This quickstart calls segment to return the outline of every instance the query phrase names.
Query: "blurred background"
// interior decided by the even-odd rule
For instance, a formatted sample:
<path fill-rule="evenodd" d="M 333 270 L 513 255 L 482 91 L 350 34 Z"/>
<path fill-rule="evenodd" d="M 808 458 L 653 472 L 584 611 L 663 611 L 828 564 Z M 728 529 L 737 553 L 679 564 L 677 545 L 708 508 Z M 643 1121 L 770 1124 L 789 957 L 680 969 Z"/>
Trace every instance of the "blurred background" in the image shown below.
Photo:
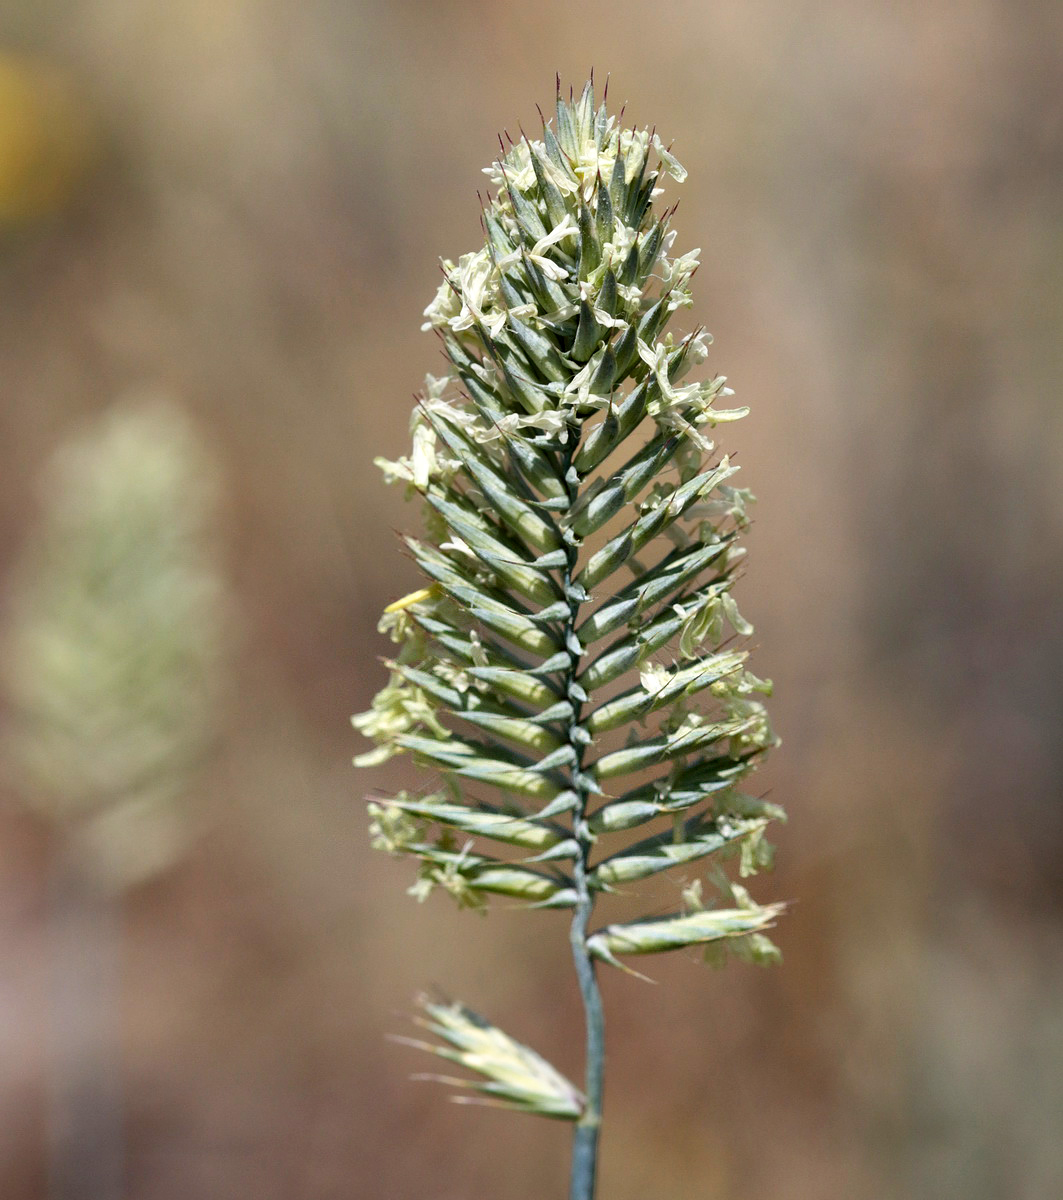
<path fill-rule="evenodd" d="M 610 1066 L 602 1200 L 1045 1199 L 1063 1194 L 1063 686 L 1063 403 L 1063 8 L 1053 0 L 873 0 L 489 4 L 478 0 L 6 0 L 0 25 L 0 570 L 15 569 L 40 518 L 39 481 L 54 448 L 115 402 L 148 389 L 189 412 L 223 479 L 222 556 L 233 608 L 227 710 L 212 753 L 187 788 L 201 833 L 168 867 L 122 890 L 112 1018 L 122 1127 L 113 1200 L 329 1200 L 364 1196 L 512 1200 L 564 1194 L 570 1130 L 504 1113 L 463 1109 L 406 1077 L 427 1064 L 384 1036 L 406 1031 L 412 995 L 435 982 L 575 1074 L 581 1021 L 560 919 L 497 905 L 489 920 L 405 897 L 413 866 L 369 852 L 363 793 L 414 781 L 402 762 L 356 774 L 349 758 L 366 747 L 347 723 L 384 681 L 377 614 L 417 581 L 392 532 L 419 519 L 370 464 L 405 451 L 412 394 L 441 360 L 419 320 L 438 283 L 438 261 L 479 245 L 477 196 L 500 129 L 533 128 L 553 98 L 555 70 L 579 87 L 591 65 L 632 121 L 657 127 L 690 172 L 678 214 L 679 246 L 703 248 L 690 322 L 714 331 L 713 369 L 726 374 L 752 418 L 723 430 L 759 500 L 740 605 L 758 629 L 754 670 L 776 681 L 772 714 L 784 742 L 761 778 L 790 813 L 775 874 L 758 880 L 757 898 L 795 901 L 778 931 L 783 967 L 712 972 L 684 957 L 651 963 L 658 986 L 607 976 Z M 58 835 L 14 784 L 5 783 L 0 810 L 0 1187 L 4 1200 L 112 1200 L 98 1190 L 56 1192 L 52 1029 L 57 989 L 50 880 Z"/>

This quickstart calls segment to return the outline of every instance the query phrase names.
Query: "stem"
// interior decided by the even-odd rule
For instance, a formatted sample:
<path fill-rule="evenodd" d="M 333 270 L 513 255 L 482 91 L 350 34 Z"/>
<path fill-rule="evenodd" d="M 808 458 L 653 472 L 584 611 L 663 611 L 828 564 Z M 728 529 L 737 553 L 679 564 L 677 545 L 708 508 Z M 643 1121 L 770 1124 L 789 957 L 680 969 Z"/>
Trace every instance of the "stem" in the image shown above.
<path fill-rule="evenodd" d="M 53 864 L 51 905 L 52 943 L 51 1006 L 49 1172 L 48 1194 L 52 1200 L 117 1200 L 121 1194 L 122 1152 L 120 1080 L 115 1026 L 118 988 L 119 914 L 117 899 L 85 872 L 74 842 L 61 833 Z"/>
<path fill-rule="evenodd" d="M 585 866 L 582 862 L 575 873 L 580 894 L 571 928 L 570 940 L 584 1008 L 586 1027 L 586 1108 L 574 1131 L 570 1200 L 594 1200 L 604 1080 L 605 1051 L 604 1040 L 604 1014 L 593 961 L 586 949 L 587 926 L 593 902 L 585 883 Z"/>
<path fill-rule="evenodd" d="M 588 926 L 594 904 L 594 896 L 588 882 L 592 841 L 586 822 L 586 809 L 589 797 L 588 781 L 582 772 L 585 745 L 579 736 L 582 702 L 570 694 L 578 672 L 578 660 L 574 654 L 565 679 L 565 687 L 574 709 L 568 727 L 569 741 L 575 754 L 571 780 L 578 799 L 573 816 L 573 831 L 580 848 L 574 864 L 573 881 L 577 891 L 577 901 L 570 930 L 570 942 L 584 1011 L 586 1032 L 585 1109 L 575 1128 L 571 1169 L 570 1200 L 594 1200 L 599 1139 L 602 1114 L 605 1056 L 603 1007 L 597 981 L 595 964 L 587 949 Z M 571 589 L 578 557 L 578 547 L 569 543 L 562 584 L 570 607 L 565 626 L 565 642 L 573 638 L 578 621 L 580 602 Z M 578 482 L 571 469 L 578 439 L 570 428 L 564 449 L 562 473 L 572 504 L 578 496 Z"/>

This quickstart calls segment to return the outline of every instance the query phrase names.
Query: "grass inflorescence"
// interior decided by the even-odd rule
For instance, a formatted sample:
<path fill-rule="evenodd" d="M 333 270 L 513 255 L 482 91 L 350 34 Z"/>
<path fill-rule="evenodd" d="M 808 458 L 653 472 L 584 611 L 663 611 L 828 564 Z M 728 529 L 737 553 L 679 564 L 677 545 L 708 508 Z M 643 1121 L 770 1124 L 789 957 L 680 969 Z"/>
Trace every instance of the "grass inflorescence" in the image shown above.
<path fill-rule="evenodd" d="M 674 252 L 673 207 L 658 207 L 664 176 L 680 184 L 687 173 L 655 133 L 623 126 L 595 101 L 590 82 L 579 98 L 558 96 L 556 116 L 537 141 L 522 135 L 487 171 L 495 191 L 483 207 L 484 246 L 443 265 L 444 280 L 424 315 L 442 341 L 449 367 L 443 377 L 429 377 L 412 415 L 412 452 L 380 467 L 425 503 L 426 535 L 404 539 L 426 586 L 388 606 L 380 626 L 397 645 L 388 683 L 354 725 L 377 745 L 355 761 L 368 766 L 403 752 L 436 773 L 437 786 L 370 802 L 373 843 L 418 861 L 417 898 L 442 888 L 465 907 L 482 910 L 493 894 L 572 912 L 571 948 L 587 1019 L 587 1074 L 582 1094 L 528 1050 L 461 1006 L 429 1005 L 427 1025 L 442 1039 L 435 1052 L 472 1068 L 488 1081 L 472 1085 L 522 1110 L 575 1121 L 572 1200 L 593 1197 L 603 1088 L 604 1029 L 597 966 L 693 945 L 769 962 L 777 953 L 765 935 L 781 906 L 758 904 L 715 864 L 734 856 L 742 878 L 771 863 L 764 828 L 781 810 L 743 790 L 760 757 L 776 742 L 761 698 L 771 686 L 750 672 L 742 643 L 753 632 L 732 597 L 751 494 L 733 483 L 737 468 L 712 440 L 715 425 L 742 417 L 722 376 L 689 377 L 707 359 L 709 338 L 702 330 L 678 337 L 666 329 L 674 313 L 689 306 L 699 251 Z M 596 910 L 611 892 L 677 867 L 688 872 L 682 903 L 675 912 L 594 927 Z M 707 903 L 694 870 L 711 861 L 720 903 Z"/>

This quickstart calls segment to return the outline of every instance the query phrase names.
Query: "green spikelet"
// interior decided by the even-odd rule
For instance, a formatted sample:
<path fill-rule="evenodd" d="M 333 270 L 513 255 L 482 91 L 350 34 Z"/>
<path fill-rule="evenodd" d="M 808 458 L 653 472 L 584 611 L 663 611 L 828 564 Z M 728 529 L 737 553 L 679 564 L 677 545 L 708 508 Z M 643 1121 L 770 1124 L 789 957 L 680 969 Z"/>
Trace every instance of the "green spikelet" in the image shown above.
<path fill-rule="evenodd" d="M 430 378 L 413 416 L 411 456 L 378 465 L 425 502 L 427 539 L 407 539 L 427 586 L 389 607 L 380 626 L 399 646 L 388 685 L 353 723 L 377 745 L 357 761 L 368 765 L 404 751 L 445 778 L 447 793 L 373 801 L 374 844 L 421 860 L 418 898 L 441 886 L 464 905 L 481 908 L 490 892 L 573 911 L 573 950 L 588 1018 L 588 1084 L 579 1114 L 573 1176 L 573 1200 L 591 1197 L 601 1098 L 601 1017 L 593 963 L 690 946 L 733 946 L 748 957 L 771 957 L 763 933 L 780 911 L 725 892 L 731 908 L 687 910 L 590 932 L 590 913 L 601 896 L 652 874 L 734 854 L 746 875 L 769 862 L 763 827 L 781 812 L 739 791 L 774 737 L 760 696 L 771 688 L 748 671 L 742 642 L 752 631 L 731 597 L 749 493 L 732 483 L 737 468 L 713 444 L 713 427 L 746 411 L 716 407 L 731 394 L 723 377 L 688 378 L 707 357 L 707 336 L 665 331 L 674 312 L 688 306 L 698 251 L 675 255 L 669 211 L 655 208 L 662 172 L 681 182 L 686 173 L 654 134 L 620 127 L 587 87 L 578 101 L 558 101 L 556 123 L 540 142 L 523 139 L 487 170 L 496 192 L 484 211 L 485 246 L 450 263 L 423 326 L 441 336 L 451 367 L 443 378 Z"/>

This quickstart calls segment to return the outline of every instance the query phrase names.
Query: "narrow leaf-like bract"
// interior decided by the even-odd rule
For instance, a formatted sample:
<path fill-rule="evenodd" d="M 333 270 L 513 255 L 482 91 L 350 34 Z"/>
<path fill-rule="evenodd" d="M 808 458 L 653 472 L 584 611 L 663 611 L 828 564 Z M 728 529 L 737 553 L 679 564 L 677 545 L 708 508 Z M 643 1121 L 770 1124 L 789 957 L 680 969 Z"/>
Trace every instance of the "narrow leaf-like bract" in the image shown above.
<path fill-rule="evenodd" d="M 377 743 L 363 764 L 404 752 L 443 775 L 447 791 L 372 801 L 374 844 L 421 861 L 415 896 L 442 886 L 463 905 L 481 908 L 492 891 L 540 906 L 572 908 L 572 948 L 589 1030 L 585 1097 L 527 1101 L 502 1084 L 485 1085 L 509 1104 L 577 1121 L 571 1198 L 591 1200 L 601 1111 L 603 1027 L 594 963 L 679 948 L 730 945 L 746 957 L 771 958 L 764 932 L 779 913 L 718 876 L 727 907 L 705 907 L 694 872 L 704 861 L 736 854 L 743 877 L 771 862 L 763 828 L 781 811 L 738 790 L 775 739 L 759 696 L 771 687 L 749 672 L 739 640 L 753 632 L 731 597 L 750 494 L 731 483 L 737 469 L 712 441 L 715 424 L 745 415 L 716 405 L 731 394 L 722 376 L 687 380 L 707 356 L 708 335 L 666 332 L 671 316 L 688 305 L 698 251 L 675 254 L 671 213 L 655 208 L 662 171 L 681 183 L 686 172 L 654 134 L 623 127 L 594 102 L 590 84 L 576 101 L 558 99 L 556 125 L 544 125 L 542 142 L 522 139 L 486 171 L 496 191 L 484 211 L 485 246 L 443 266 L 444 278 L 423 326 L 439 334 L 451 369 L 428 382 L 413 415 L 411 456 L 379 465 L 425 502 L 427 538 L 406 540 L 427 585 L 389 607 L 380 626 L 400 647 L 388 685 L 354 724 Z M 651 874 L 684 871 L 692 903 L 673 913 L 590 931 L 596 901 Z M 494 1079 L 465 1043 L 502 1034 L 460 1009 L 433 1006 L 431 1027 L 456 1049 L 450 1056 Z"/>

